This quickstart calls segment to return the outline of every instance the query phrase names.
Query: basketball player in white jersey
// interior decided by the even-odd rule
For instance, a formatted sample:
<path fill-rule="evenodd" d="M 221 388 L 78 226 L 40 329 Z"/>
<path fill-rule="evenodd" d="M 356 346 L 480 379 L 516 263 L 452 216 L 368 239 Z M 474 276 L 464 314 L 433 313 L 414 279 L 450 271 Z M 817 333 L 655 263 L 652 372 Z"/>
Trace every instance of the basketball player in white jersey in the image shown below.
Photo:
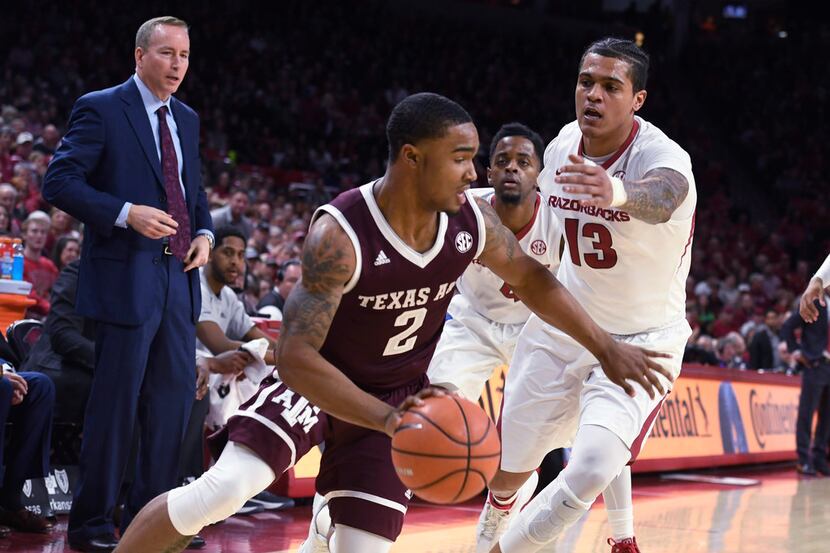
<path fill-rule="evenodd" d="M 446 322 L 428 370 L 428 375 L 431 383 L 451 390 L 472 401 L 477 401 L 484 385 L 496 367 L 510 363 L 519 332 L 530 315 L 530 311 L 501 279 L 476 260 L 462 274 L 457 285 L 458 293 L 452 299 L 448 311 L 452 318 Z M 524 251 L 555 273 L 558 267 L 561 233 L 558 221 L 546 206 L 537 190 L 537 179 L 542 167 L 544 144 L 537 133 L 521 123 L 510 123 L 501 127 L 492 140 L 490 148 L 490 166 L 487 171 L 488 183 L 494 187 L 470 190 L 492 205 L 504 225 L 512 231 Z"/>
<path fill-rule="evenodd" d="M 696 194 L 689 155 L 656 127 L 635 115 L 645 102 L 648 56 L 631 41 L 608 38 L 590 45 L 581 58 L 575 94 L 577 120 L 565 126 L 545 151 L 545 168 L 538 179 L 544 200 L 560 221 L 567 241 L 557 277 L 604 329 L 622 341 L 671 356 L 658 361 L 675 377 L 679 374 L 685 343 L 691 331 L 685 320 L 685 283 L 689 270 Z M 603 492 L 613 536 L 609 540 L 613 553 L 638 553 L 633 531 L 630 470 L 664 398 L 625 394 L 603 376 L 591 354 L 552 326 L 532 315 L 520 335 L 506 383 L 502 421 L 503 451 L 500 470 L 490 485 L 493 499 L 486 504 L 478 526 L 478 551 L 525 553 L 535 552 L 554 540 L 589 509 L 597 496 Z M 510 514 L 520 508 L 519 490 L 549 450 L 572 445 L 570 461 L 561 474 L 509 522 Z"/>

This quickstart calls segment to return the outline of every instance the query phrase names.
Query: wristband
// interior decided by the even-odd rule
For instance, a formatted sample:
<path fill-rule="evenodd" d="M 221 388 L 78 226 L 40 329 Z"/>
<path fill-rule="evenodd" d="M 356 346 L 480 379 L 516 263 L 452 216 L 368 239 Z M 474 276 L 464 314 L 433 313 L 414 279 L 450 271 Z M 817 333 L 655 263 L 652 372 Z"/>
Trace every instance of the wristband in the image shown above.
<path fill-rule="evenodd" d="M 610 207 L 618 207 L 624 205 L 627 201 L 627 194 L 622 179 L 614 176 L 610 177 L 612 188 L 612 197 Z"/>

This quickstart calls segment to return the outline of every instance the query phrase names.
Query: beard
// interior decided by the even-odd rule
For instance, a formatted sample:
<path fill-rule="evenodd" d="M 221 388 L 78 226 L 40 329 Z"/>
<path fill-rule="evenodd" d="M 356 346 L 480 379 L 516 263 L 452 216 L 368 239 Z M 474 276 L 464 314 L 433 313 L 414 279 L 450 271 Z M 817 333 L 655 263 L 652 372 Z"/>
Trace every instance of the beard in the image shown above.
<path fill-rule="evenodd" d="M 522 197 L 521 192 L 514 190 L 504 190 L 499 194 L 499 198 L 502 203 L 512 205 L 517 205 L 521 203 Z"/>

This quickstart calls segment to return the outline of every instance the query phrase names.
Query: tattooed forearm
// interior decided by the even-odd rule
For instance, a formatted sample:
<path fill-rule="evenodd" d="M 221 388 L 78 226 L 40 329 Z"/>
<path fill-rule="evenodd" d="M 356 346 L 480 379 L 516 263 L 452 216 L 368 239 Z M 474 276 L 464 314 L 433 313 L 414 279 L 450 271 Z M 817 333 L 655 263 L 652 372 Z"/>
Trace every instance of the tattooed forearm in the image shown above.
<path fill-rule="evenodd" d="M 506 227 L 502 223 L 496 212 L 488 202 L 482 198 L 476 197 L 476 202 L 485 220 L 486 240 L 485 247 L 485 251 L 495 251 L 503 249 L 508 260 L 511 261 L 515 258 L 517 250 L 519 246 L 514 234 Z"/>
<path fill-rule="evenodd" d="M 344 286 L 353 273 L 355 260 L 351 244 L 337 224 L 332 220 L 321 220 L 307 237 L 302 258 L 302 278 L 294 288 L 285 305 L 282 332 L 284 338 L 300 334 L 309 344 L 318 349 L 322 346 L 342 296 Z"/>
<path fill-rule="evenodd" d="M 651 224 L 663 223 L 669 220 L 672 214 L 680 205 L 688 194 L 689 184 L 686 178 L 677 171 L 666 168 L 657 168 L 647 172 L 641 180 L 624 182 L 625 189 L 627 194 L 627 202 L 621 207 L 632 216 L 638 219 Z"/>

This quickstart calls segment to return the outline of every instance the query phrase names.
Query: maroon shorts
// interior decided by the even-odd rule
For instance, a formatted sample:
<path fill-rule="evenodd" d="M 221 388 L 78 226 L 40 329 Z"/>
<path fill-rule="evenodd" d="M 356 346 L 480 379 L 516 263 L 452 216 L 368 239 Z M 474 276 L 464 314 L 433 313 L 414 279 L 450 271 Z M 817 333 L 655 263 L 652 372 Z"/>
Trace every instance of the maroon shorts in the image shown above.
<path fill-rule="evenodd" d="M 289 389 L 284 383 L 272 377 L 267 377 L 262 383 L 256 394 L 249 400 L 229 419 L 226 427 L 210 438 L 213 446 L 224 446 L 223 442 L 228 440 L 244 445 L 253 451 L 272 468 L 278 478 L 284 472 L 291 467 L 313 447 L 322 442 L 327 416 L 303 397 Z"/>
<path fill-rule="evenodd" d="M 391 458 L 391 439 L 385 434 L 347 423 L 333 417 L 328 417 L 325 438 L 325 446 L 316 483 L 317 492 L 327 498 L 332 521 L 335 525 L 340 524 L 360 529 L 394 541 L 400 533 L 411 493 L 400 481 L 394 469 Z M 408 396 L 417 392 L 429 384 L 425 374 L 421 379 L 406 386 L 373 396 L 396 407 Z"/>

